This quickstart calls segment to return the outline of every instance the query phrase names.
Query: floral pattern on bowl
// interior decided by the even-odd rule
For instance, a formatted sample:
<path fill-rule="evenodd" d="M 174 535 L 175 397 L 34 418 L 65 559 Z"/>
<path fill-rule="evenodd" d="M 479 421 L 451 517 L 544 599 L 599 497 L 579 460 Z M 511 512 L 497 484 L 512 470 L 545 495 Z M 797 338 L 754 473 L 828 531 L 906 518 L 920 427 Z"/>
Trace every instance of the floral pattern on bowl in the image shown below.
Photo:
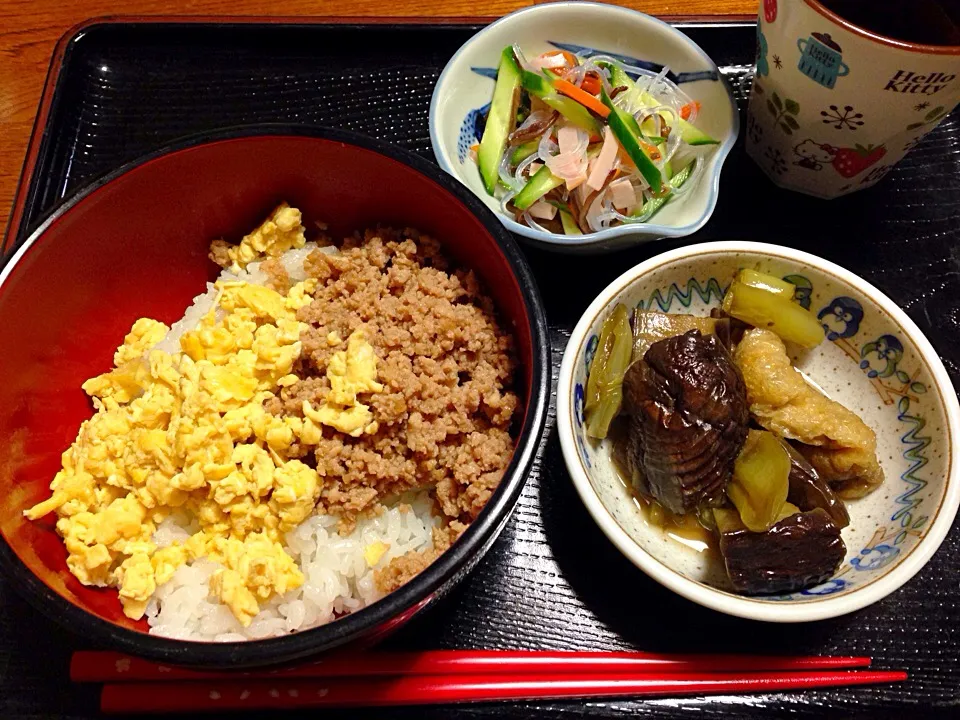
<path fill-rule="evenodd" d="M 533 6 L 505 16 L 465 42 L 443 70 L 432 97 L 429 122 L 432 148 L 441 167 L 468 187 L 494 211 L 508 229 L 543 247 L 574 252 L 609 250 L 664 237 L 680 237 L 693 233 L 707 222 L 717 202 L 721 166 L 739 134 L 739 115 L 731 92 L 713 61 L 682 32 L 655 18 L 618 6 L 585 2 L 564 2 Z M 627 62 L 659 71 L 665 63 L 671 70 L 670 77 L 704 107 L 696 124 L 722 142 L 708 157 L 706 172 L 683 196 L 683 201 L 669 202 L 650 223 L 620 226 L 580 236 L 567 236 L 537 231 L 500 213 L 499 200 L 488 195 L 483 188 L 475 161 L 470 157 L 470 147 L 480 139 L 487 108 L 493 93 L 497 62 L 503 47 L 515 43 L 531 55 L 560 47 L 583 55 L 608 54 L 621 57 Z"/>
<path fill-rule="evenodd" d="M 785 595 L 748 598 L 733 594 L 719 555 L 688 549 L 645 521 L 611 462 L 609 440 L 598 444 L 586 437 L 580 401 L 575 400 L 570 418 L 559 418 L 562 444 L 568 427 L 577 458 L 570 472 L 578 482 L 577 464 L 606 513 L 645 557 L 639 565 L 664 583 L 697 601 L 734 614 L 784 622 L 843 614 L 875 600 L 878 590 L 889 585 L 884 595 L 910 578 L 936 549 L 952 522 L 960 496 L 952 437 L 958 414 L 957 398 L 940 360 L 915 325 L 880 292 L 838 267 L 803 253 L 756 243 L 713 243 L 674 251 L 648 261 L 641 275 L 630 271 L 607 288 L 615 293 L 603 307 L 590 307 L 568 345 L 570 379 L 561 368 L 560 391 L 581 399 L 602 323 L 616 303 L 646 309 L 704 315 L 720 304 L 726 287 L 739 267 L 749 267 L 787 278 L 799 286 L 798 301 L 815 312 L 829 337 L 815 350 L 793 354 L 796 366 L 833 398 L 858 413 L 877 434 L 879 458 L 886 475 L 885 483 L 869 497 L 847 503 L 852 523 L 842 531 L 848 554 L 834 578 L 816 587 Z M 663 580 L 670 570 L 715 595 L 736 598 L 738 606 Z M 788 606 L 824 602 L 828 596 L 836 600 L 833 612 L 791 610 Z M 626 537 L 613 538 L 623 551 Z M 563 448 L 569 468 L 573 455 Z M 655 560 L 653 573 L 646 560 Z"/>

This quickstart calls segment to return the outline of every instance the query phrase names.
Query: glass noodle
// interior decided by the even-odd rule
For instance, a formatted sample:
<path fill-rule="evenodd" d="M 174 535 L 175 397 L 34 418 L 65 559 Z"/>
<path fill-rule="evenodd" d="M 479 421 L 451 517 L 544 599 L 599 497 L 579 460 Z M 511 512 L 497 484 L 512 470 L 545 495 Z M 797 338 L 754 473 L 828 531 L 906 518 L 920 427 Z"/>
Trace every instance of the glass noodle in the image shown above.
<path fill-rule="evenodd" d="M 501 211 L 534 229 L 550 233 L 568 232 L 571 224 L 583 233 L 597 232 L 616 225 L 646 223 L 674 195 L 680 197 L 696 185 L 705 168 L 704 155 L 717 143 L 704 134 L 702 143 L 690 144 L 684 135 L 697 118 L 699 106 L 669 78 L 666 66 L 659 73 L 627 64 L 611 56 L 578 57 L 571 67 L 569 53 L 552 51 L 528 60 L 518 45 L 511 46 L 521 79 L 522 104 L 496 170 Z M 615 127 L 609 115 L 627 119 L 636 137 L 633 154 L 623 142 L 624 126 Z M 633 86 L 615 85 L 614 78 L 623 78 L 611 68 L 626 74 Z"/>

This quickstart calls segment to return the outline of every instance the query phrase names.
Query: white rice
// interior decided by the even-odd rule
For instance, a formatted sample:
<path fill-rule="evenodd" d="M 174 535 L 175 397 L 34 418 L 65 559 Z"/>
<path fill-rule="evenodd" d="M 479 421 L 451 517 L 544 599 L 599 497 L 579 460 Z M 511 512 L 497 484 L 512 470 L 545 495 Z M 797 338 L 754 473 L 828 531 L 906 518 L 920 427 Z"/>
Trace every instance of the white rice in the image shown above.
<path fill-rule="evenodd" d="M 274 637 L 315 627 L 370 604 L 381 597 L 374 583 L 374 571 L 408 552 L 426 550 L 432 546 L 432 529 L 440 524 L 427 490 L 406 494 L 379 516 L 360 520 L 352 533 L 344 536 L 337 533 L 338 517 L 327 515 L 313 515 L 285 537 L 285 548 L 298 564 L 306 579 L 301 587 L 260 605 L 262 610 L 245 629 L 225 605 L 208 596 L 210 576 L 221 566 L 203 558 L 179 567 L 168 582 L 157 587 L 145 611 L 151 634 L 185 640 L 225 642 Z M 196 296 L 181 320 L 173 324 L 167 335 L 154 347 L 173 354 L 180 352 L 179 339 L 184 333 L 195 328 L 216 303 L 217 289 L 209 282 L 205 293 Z M 187 539 L 200 528 L 188 513 L 178 512 L 168 517 L 154 532 L 153 541 L 161 548 Z M 308 242 L 304 248 L 287 251 L 280 259 L 293 282 L 307 279 L 302 265 L 307 255 L 318 247 Z M 225 269 L 218 279 L 265 284 L 268 278 L 256 261 L 237 273 Z M 388 548 L 372 568 L 366 561 L 365 550 L 378 541 Z M 336 247 L 319 247 L 322 252 L 336 253 Z"/>
<path fill-rule="evenodd" d="M 171 580 L 157 589 L 148 605 L 146 614 L 151 634 L 178 639 L 225 642 L 275 637 L 325 624 L 340 615 L 360 609 L 381 597 L 374 583 L 374 571 L 410 551 L 421 551 L 432 547 L 432 529 L 440 523 L 433 511 L 433 501 L 426 490 L 409 494 L 377 517 L 360 520 L 352 533 L 344 536 L 337 533 L 337 517 L 329 515 L 314 515 L 285 536 L 285 548 L 298 564 L 305 577 L 303 586 L 261 605 L 261 611 L 245 629 L 226 606 L 209 597 L 209 578 L 220 566 L 203 558 L 177 569 Z M 160 547 L 188 538 L 193 529 L 184 515 L 168 517 L 157 529 L 153 539 Z M 378 541 L 388 548 L 374 567 L 368 565 L 363 551 Z"/>

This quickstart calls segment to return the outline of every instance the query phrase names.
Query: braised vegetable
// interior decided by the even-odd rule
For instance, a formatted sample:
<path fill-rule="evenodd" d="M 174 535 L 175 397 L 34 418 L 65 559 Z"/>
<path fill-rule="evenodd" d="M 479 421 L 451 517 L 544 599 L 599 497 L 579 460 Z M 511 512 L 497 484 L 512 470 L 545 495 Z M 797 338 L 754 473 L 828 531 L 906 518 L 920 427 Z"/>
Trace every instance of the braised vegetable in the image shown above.
<path fill-rule="evenodd" d="M 723 507 L 711 508 L 710 514 L 714 522 L 714 527 L 721 533 L 729 533 L 741 530 L 749 530 L 743 523 L 739 512 L 735 508 Z M 785 502 L 777 518 L 777 522 L 800 512 L 800 508 L 789 502 Z"/>
<path fill-rule="evenodd" d="M 795 513 L 778 521 L 767 532 L 756 533 L 742 527 L 737 529 L 728 512 L 713 511 L 721 529 L 720 548 L 728 575 L 736 591 L 748 595 L 789 593 L 816 585 L 828 579 L 837 571 L 846 553 L 840 530 L 824 510 L 818 509 L 809 512 Z"/>
<path fill-rule="evenodd" d="M 634 311 L 633 319 L 634 341 L 633 358 L 641 359 L 652 344 L 661 340 L 688 332 L 695 329 L 700 331 L 704 335 L 713 334 L 718 320 L 713 318 L 638 309 Z"/>
<path fill-rule="evenodd" d="M 624 410 L 630 416 L 627 437 L 627 459 L 631 475 L 638 480 L 638 490 L 678 514 L 692 511 L 700 504 L 718 500 L 730 478 L 734 461 L 746 438 L 748 417 L 743 382 L 727 351 L 714 335 L 704 336 L 697 329 L 653 343 L 642 360 L 631 366 L 624 379 Z"/>
<path fill-rule="evenodd" d="M 857 492 L 860 497 L 883 483 L 884 473 L 877 457 L 877 440 L 874 431 L 855 413 L 828 397 L 812 386 L 794 366 L 781 339 L 769 330 L 752 329 L 746 332 L 734 350 L 734 359 L 744 378 L 752 416 L 757 423 L 780 436 L 798 443 L 797 449 L 841 498 L 847 498 L 849 492 Z"/>
<path fill-rule="evenodd" d="M 632 346 L 632 332 L 630 327 L 628 311 L 624 305 L 618 304 L 602 326 L 597 351 L 591 366 L 587 384 L 584 411 L 588 436 L 599 439 L 605 438 L 611 422 L 620 410 L 622 399 L 622 386 L 625 373 L 631 360 Z"/>
<path fill-rule="evenodd" d="M 824 331 L 818 319 L 806 309 L 779 294 L 734 280 L 724 298 L 722 308 L 728 314 L 758 328 L 770 330 L 782 338 L 806 348 L 816 347 L 824 338 Z"/>
<path fill-rule="evenodd" d="M 791 465 L 789 455 L 777 437 L 766 431 L 750 430 L 741 452 L 735 461 L 732 480 L 726 487 L 726 494 L 737 509 L 744 524 L 749 530 L 756 532 L 766 531 L 777 521 L 787 499 Z"/>
<path fill-rule="evenodd" d="M 741 269 L 736 276 L 735 281 L 736 282 L 770 292 L 781 297 L 786 300 L 792 300 L 795 294 L 796 286 L 790 282 L 765 273 L 750 269 Z"/>
<path fill-rule="evenodd" d="M 804 511 L 820 508 L 826 511 L 840 528 L 846 527 L 850 521 L 849 515 L 842 500 L 820 477 L 811 464 L 791 445 L 781 439 L 780 441 L 788 453 L 791 463 L 789 482 L 788 503 L 792 503 Z"/>
<path fill-rule="evenodd" d="M 501 54 L 494 94 L 477 155 L 478 166 L 484 186 L 488 194 L 493 195 L 496 188 L 500 163 L 506 147 L 509 134 L 513 131 L 516 122 L 517 106 L 519 101 L 520 73 L 512 48 L 505 48 Z"/>

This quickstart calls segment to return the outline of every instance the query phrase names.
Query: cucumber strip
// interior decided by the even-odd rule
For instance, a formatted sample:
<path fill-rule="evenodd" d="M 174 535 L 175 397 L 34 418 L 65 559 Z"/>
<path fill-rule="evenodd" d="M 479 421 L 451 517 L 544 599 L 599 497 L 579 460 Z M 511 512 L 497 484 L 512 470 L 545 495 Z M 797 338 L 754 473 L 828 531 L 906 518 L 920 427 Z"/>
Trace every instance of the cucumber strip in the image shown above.
<path fill-rule="evenodd" d="M 567 209 L 559 209 L 559 212 L 564 234 L 569 235 L 582 235 L 582 232 L 574 220 L 572 215 Z"/>
<path fill-rule="evenodd" d="M 593 135 L 599 135 L 602 131 L 600 123 L 595 119 L 588 109 L 571 98 L 555 93 L 551 93 L 540 98 L 544 103 L 564 116 L 569 122 Z"/>
<path fill-rule="evenodd" d="M 526 70 L 521 71 L 521 82 L 523 88 L 532 94 L 538 97 L 552 93 L 553 89 L 552 85 L 548 79 L 543 75 Z"/>
<path fill-rule="evenodd" d="M 681 187 L 691 176 L 693 169 L 694 162 L 697 162 L 701 160 L 694 160 L 678 171 L 671 178 L 669 184 L 675 189 Z"/>
<path fill-rule="evenodd" d="M 514 206 L 520 210 L 525 210 L 546 194 L 564 182 L 561 178 L 556 177 L 547 166 L 542 166 L 519 192 L 513 200 Z"/>
<path fill-rule="evenodd" d="M 484 186 L 488 194 L 493 195 L 498 181 L 500 163 L 506 147 L 508 137 L 515 127 L 521 77 L 519 67 L 514 56 L 512 47 L 507 47 L 502 51 L 493 98 L 478 152 L 478 166 Z"/>
<path fill-rule="evenodd" d="M 618 142 L 627 153 L 655 193 L 659 193 L 662 186 L 662 177 L 659 169 L 647 155 L 639 143 L 638 139 L 640 134 L 636 121 L 632 116 L 614 105 L 604 89 L 601 89 L 601 100 L 611 111 L 607 120 L 610 128 Z"/>
<path fill-rule="evenodd" d="M 599 135 L 601 131 L 600 123 L 593 117 L 589 110 L 574 100 L 555 92 L 552 84 L 548 78 L 543 75 L 523 70 L 521 78 L 522 86 L 528 92 L 537 97 L 549 107 L 558 112 L 572 124 L 590 133 Z"/>
<path fill-rule="evenodd" d="M 634 217 L 643 215 L 649 211 L 648 221 L 673 197 L 672 193 L 661 197 L 653 198 L 631 214 Z M 693 166 L 693 161 L 675 174 L 670 180 L 669 184 L 674 190 L 680 187 L 691 177 Z"/>
<path fill-rule="evenodd" d="M 535 139 L 515 147 L 510 157 L 510 163 L 515 166 L 538 151 L 539 143 L 539 139 Z"/>
<path fill-rule="evenodd" d="M 616 87 L 622 86 L 627 88 L 626 92 L 632 92 L 636 94 L 636 98 L 643 107 L 654 107 L 664 104 L 655 97 L 649 93 L 640 91 L 632 79 L 619 67 L 615 65 L 605 64 L 611 71 L 611 86 Z M 681 118 L 677 118 L 682 140 L 692 146 L 719 144 L 719 141 L 711 137 L 691 123 Z"/>

